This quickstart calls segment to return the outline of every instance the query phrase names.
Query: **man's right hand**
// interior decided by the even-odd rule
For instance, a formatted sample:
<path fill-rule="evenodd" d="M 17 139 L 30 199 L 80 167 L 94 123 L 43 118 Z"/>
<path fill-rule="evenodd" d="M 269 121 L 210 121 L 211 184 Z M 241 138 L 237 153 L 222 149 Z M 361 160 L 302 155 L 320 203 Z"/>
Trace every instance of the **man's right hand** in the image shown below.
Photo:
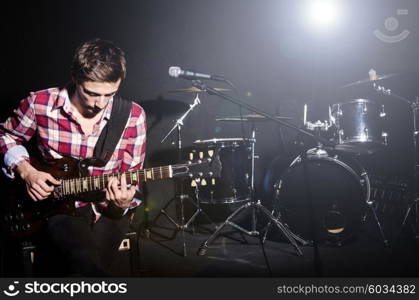
<path fill-rule="evenodd" d="M 60 181 L 55 179 L 51 174 L 38 170 L 32 166 L 29 162 L 22 162 L 16 169 L 16 171 L 25 182 L 27 191 L 29 195 L 34 201 L 38 201 L 46 199 L 54 190 L 54 185 L 60 185 L 61 183 Z"/>

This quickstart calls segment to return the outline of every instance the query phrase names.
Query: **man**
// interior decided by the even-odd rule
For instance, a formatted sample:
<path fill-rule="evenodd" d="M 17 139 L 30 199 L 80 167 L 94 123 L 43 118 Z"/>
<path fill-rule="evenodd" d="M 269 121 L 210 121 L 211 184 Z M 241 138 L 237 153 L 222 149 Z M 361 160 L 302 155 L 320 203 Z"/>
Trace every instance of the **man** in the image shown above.
<path fill-rule="evenodd" d="M 48 197 L 61 182 L 48 173 L 36 169 L 31 163 L 31 157 L 23 143 L 36 136 L 38 148 L 44 161 L 48 161 L 68 156 L 78 159 L 92 158 L 96 143 L 102 131 L 109 120 L 116 97 L 114 97 L 126 75 L 126 63 L 123 51 L 111 42 L 99 39 L 84 42 L 76 51 L 71 66 L 71 83 L 63 88 L 53 88 L 36 92 L 21 101 L 20 105 L 13 115 L 0 125 L 0 145 L 6 167 L 10 177 L 20 176 L 26 184 L 27 193 L 33 201 L 42 201 Z M 127 224 L 126 216 L 129 209 L 137 206 L 139 201 L 134 198 L 136 187 L 127 185 L 125 176 L 121 176 L 119 181 L 117 177 L 110 178 L 100 203 L 75 202 L 76 216 L 56 215 L 48 219 L 46 230 L 52 246 L 56 246 L 67 258 L 73 275 L 98 276 L 105 276 L 121 241 Z M 125 128 L 115 149 L 106 165 L 102 167 L 92 166 L 88 168 L 89 175 L 97 175 L 138 169 L 142 168 L 145 154 L 146 126 L 144 110 L 137 104 L 131 102 L 131 110 Z"/>

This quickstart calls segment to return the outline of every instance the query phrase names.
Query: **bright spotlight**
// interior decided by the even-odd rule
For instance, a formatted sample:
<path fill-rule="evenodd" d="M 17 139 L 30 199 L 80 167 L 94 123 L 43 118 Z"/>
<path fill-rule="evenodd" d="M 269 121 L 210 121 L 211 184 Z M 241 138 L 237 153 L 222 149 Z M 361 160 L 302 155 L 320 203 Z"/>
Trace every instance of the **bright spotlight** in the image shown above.
<path fill-rule="evenodd" d="M 333 26 L 337 25 L 340 14 L 339 4 L 339 0 L 311 0 L 306 4 L 308 4 L 307 13 L 308 20 L 311 26 L 314 26 L 320 28 L 329 28 Z"/>

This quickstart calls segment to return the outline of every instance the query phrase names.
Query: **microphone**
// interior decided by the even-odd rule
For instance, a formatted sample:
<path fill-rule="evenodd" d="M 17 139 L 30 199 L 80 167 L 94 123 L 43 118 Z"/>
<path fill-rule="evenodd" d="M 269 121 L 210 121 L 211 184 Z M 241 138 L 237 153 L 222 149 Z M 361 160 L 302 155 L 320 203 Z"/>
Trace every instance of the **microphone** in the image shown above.
<path fill-rule="evenodd" d="M 224 77 L 216 75 L 214 75 L 199 73 L 187 70 L 182 70 L 180 67 L 176 66 L 171 66 L 168 71 L 170 77 L 178 78 L 182 78 L 192 80 L 197 80 L 202 79 L 218 81 L 225 81 Z"/>

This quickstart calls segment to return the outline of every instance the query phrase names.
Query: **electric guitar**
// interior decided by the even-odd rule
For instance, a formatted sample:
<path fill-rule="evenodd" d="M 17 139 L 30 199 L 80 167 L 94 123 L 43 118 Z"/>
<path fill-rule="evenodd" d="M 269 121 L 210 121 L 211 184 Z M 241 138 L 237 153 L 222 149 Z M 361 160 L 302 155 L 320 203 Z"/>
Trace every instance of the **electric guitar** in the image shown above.
<path fill-rule="evenodd" d="M 16 180 L 8 185 L 7 192 L 1 197 L 3 217 L 1 222 L 3 231 L 8 235 L 19 239 L 27 238 L 40 231 L 47 217 L 57 214 L 75 215 L 74 201 L 94 202 L 98 192 L 103 191 L 112 177 L 120 177 L 125 172 L 127 184 L 136 184 L 144 182 L 184 176 L 188 176 L 197 181 L 201 178 L 216 178 L 221 176 L 221 162 L 218 156 L 205 158 L 180 164 L 155 167 L 146 169 L 91 176 L 85 176 L 87 168 L 82 161 L 67 157 L 47 163 L 31 162 L 37 169 L 49 173 L 61 181 L 61 185 L 57 186 L 49 198 L 41 201 L 33 201 L 27 194 L 25 184 L 22 180 Z"/>

